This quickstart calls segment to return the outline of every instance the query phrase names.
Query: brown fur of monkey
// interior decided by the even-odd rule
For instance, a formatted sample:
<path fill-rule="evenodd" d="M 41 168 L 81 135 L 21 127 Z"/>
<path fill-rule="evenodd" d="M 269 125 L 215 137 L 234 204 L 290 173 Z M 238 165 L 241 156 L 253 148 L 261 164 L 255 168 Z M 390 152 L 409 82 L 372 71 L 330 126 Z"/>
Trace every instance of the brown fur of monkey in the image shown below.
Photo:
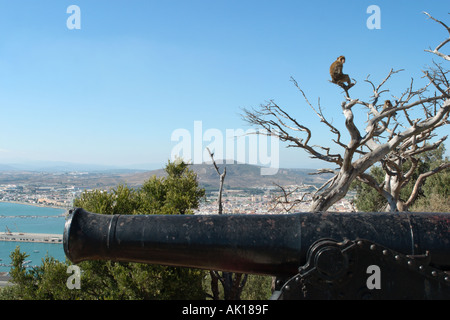
<path fill-rule="evenodd" d="M 390 100 L 386 100 L 384 103 L 382 111 L 383 109 L 383 111 L 385 110 L 393 107 L 391 102 Z"/>
<path fill-rule="evenodd" d="M 343 74 L 343 65 L 345 62 L 345 58 L 344 56 L 340 56 L 331 64 L 330 69 L 330 73 L 332 80 L 333 83 L 340 85 L 344 85 L 345 82 L 347 82 L 349 86 L 351 83 L 349 76 L 347 74 Z"/>
<path fill-rule="evenodd" d="M 390 109 L 394 107 L 391 102 L 390 100 L 385 100 L 382 110 L 382 112 L 388 111 Z M 395 121 L 396 119 L 397 112 L 393 113 L 393 114 L 389 116 L 389 119 L 392 117 L 394 117 Z"/>

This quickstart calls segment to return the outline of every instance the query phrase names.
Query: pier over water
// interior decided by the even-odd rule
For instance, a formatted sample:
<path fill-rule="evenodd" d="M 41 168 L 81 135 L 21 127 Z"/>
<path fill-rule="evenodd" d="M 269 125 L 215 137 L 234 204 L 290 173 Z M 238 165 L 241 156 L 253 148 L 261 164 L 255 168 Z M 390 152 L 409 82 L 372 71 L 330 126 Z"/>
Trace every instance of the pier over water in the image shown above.
<path fill-rule="evenodd" d="M 9 232 L 2 232 L 0 235 L 0 241 L 5 241 L 28 242 L 51 243 L 62 243 L 63 239 L 63 234 L 54 234 L 32 233 Z"/>

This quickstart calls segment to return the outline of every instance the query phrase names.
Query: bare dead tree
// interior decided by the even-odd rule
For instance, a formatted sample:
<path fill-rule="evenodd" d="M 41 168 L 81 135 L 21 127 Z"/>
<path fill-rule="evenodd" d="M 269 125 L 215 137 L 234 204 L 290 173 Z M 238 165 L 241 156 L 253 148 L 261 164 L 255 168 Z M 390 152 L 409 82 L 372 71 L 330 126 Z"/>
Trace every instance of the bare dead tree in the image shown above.
<path fill-rule="evenodd" d="M 210 270 L 211 282 L 211 288 L 212 294 L 211 298 L 215 300 L 219 300 L 220 293 L 219 290 L 219 281 L 223 288 L 224 296 L 224 300 L 239 300 L 243 289 L 247 281 L 248 275 L 246 274 L 226 272 L 221 272 Z M 208 147 L 207 150 L 211 158 L 214 167 L 218 175 L 219 175 L 220 183 L 218 195 L 218 214 L 223 214 L 222 196 L 225 176 L 226 176 L 226 166 L 221 174 L 220 171 L 214 159 L 214 155 Z"/>
<path fill-rule="evenodd" d="M 345 100 L 340 104 L 345 120 L 345 127 L 351 139 L 345 143 L 339 129 L 326 119 L 319 101 L 317 107 L 312 105 L 294 78 L 290 79 L 303 96 L 308 105 L 333 135 L 332 143 L 342 152 L 331 152 L 331 147 L 310 144 L 313 132 L 273 101 L 260 106 L 259 110 L 243 110 L 243 119 L 252 125 L 266 129 L 259 133 L 277 137 L 282 141 L 288 143 L 288 147 L 295 147 L 305 150 L 311 157 L 335 166 L 335 170 L 324 169 L 320 172 L 334 172 L 333 177 L 313 193 L 309 211 L 325 211 L 332 205 L 344 197 L 347 193 L 351 184 L 355 179 L 359 179 L 373 187 L 388 200 L 390 211 L 398 211 L 395 183 L 402 185 L 410 176 L 401 177 L 395 170 L 398 166 L 397 156 L 403 159 L 411 159 L 421 151 L 429 147 L 418 145 L 428 141 L 435 136 L 435 130 L 449 123 L 450 101 L 448 81 L 444 69 L 439 67 L 432 72 L 424 72 L 430 83 L 421 88 L 415 89 L 413 80 L 407 89 L 393 103 L 378 103 L 380 97 L 390 91 L 383 88 L 391 77 L 402 70 L 390 70 L 385 79 L 377 86 L 368 78 L 364 81 L 372 87 L 373 95 L 369 101 L 364 101 L 350 97 L 348 90 L 345 90 Z M 365 171 L 378 162 L 382 163 L 384 168 L 389 169 L 391 180 L 382 185 L 374 183 L 374 179 Z M 361 105 L 367 109 L 367 121 L 363 130 L 354 122 L 354 105 Z M 434 95 L 426 95 L 431 86 L 437 90 Z M 433 145 L 437 147 L 446 139 L 442 139 Z M 423 116 L 417 117 L 417 112 L 422 110 Z M 448 40 L 434 50 L 440 50 Z"/>
<path fill-rule="evenodd" d="M 436 136 L 434 129 L 448 123 L 448 112 L 447 115 L 440 124 L 422 132 L 418 135 L 414 135 L 400 143 L 398 147 L 390 152 L 385 158 L 381 160 L 382 167 L 385 173 L 385 179 L 380 185 L 374 178 L 367 174 L 358 176 L 358 179 L 372 187 L 387 200 L 388 204 L 387 210 L 396 211 L 405 211 L 411 206 L 418 196 L 421 187 L 427 178 L 444 170 L 450 169 L 450 163 L 446 162 L 441 163 L 435 168 L 423 173 L 416 179 L 411 193 L 405 201 L 400 200 L 400 192 L 411 180 L 418 166 L 420 155 L 426 152 L 437 149 L 447 139 L 447 135 L 432 144 L 430 140 Z M 435 67 L 422 72 L 429 81 L 428 85 L 432 85 L 441 95 L 447 103 L 450 96 L 450 87 L 447 75 L 449 71 L 444 69 L 441 65 L 434 62 Z M 436 100 L 428 105 L 422 103 L 422 109 L 425 120 L 436 114 L 438 107 L 437 102 L 440 100 Z M 444 45 L 450 41 L 450 37 L 433 50 L 424 50 L 450 61 L 449 56 L 443 54 L 439 51 Z M 404 114 L 407 121 L 410 126 L 414 126 L 417 120 L 412 119 L 408 112 L 404 109 Z M 444 26 L 450 34 L 450 29 L 442 22 L 434 18 L 425 12 L 428 17 Z M 390 135 L 395 134 L 395 130 L 386 129 Z M 408 163 L 408 170 L 404 170 L 404 163 Z M 397 121 L 396 125 L 400 125 Z"/>

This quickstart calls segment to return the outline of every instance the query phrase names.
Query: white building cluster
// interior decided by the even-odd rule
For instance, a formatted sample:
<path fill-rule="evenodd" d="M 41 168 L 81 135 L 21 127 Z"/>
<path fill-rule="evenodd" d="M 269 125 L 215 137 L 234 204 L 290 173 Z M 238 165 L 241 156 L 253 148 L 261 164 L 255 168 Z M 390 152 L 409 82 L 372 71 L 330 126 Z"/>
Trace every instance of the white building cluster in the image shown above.
<path fill-rule="evenodd" d="M 282 195 L 281 189 L 277 187 L 260 187 L 255 195 L 250 192 L 241 190 L 230 190 L 224 191 L 222 196 L 223 214 L 280 214 L 290 212 L 290 213 L 299 212 L 307 212 L 310 206 L 311 196 L 307 194 L 315 187 L 306 185 L 299 186 L 286 186 L 285 191 L 294 190 L 289 196 L 290 201 L 303 198 L 302 202 L 296 204 L 291 208 L 292 204 L 277 203 L 274 199 Z M 218 211 L 218 193 L 214 192 L 207 197 L 206 201 L 201 204 L 198 210 L 195 211 L 196 214 L 216 214 Z M 330 208 L 329 211 L 340 212 L 350 212 L 355 210 L 352 204 L 352 195 L 349 196 L 339 201 Z"/>
<path fill-rule="evenodd" d="M 39 205 L 57 207 L 67 208 L 71 207 L 74 199 L 83 192 L 83 190 L 74 186 L 61 185 L 47 186 L 41 186 L 25 184 L 23 185 L 7 184 L 5 185 L 0 185 L 0 201 L 7 202 L 13 202 L 34 205 Z"/>

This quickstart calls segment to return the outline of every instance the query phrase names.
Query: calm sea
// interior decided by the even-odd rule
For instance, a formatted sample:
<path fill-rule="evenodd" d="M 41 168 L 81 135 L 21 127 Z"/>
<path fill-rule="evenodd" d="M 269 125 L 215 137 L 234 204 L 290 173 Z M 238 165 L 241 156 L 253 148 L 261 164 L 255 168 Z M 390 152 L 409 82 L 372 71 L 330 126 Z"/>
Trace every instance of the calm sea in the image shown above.
<path fill-rule="evenodd" d="M 67 210 L 11 203 L 0 202 L 0 232 L 4 232 L 8 230 L 12 232 L 39 233 L 63 234 L 65 221 L 64 214 Z M 10 270 L 9 264 L 11 263 L 9 256 L 12 251 L 19 245 L 21 252 L 26 252 L 29 256 L 27 259 L 27 266 L 41 265 L 41 261 L 47 254 L 61 261 L 65 261 L 65 256 L 62 244 L 34 243 L 0 241 L 0 272 L 6 272 Z"/>

